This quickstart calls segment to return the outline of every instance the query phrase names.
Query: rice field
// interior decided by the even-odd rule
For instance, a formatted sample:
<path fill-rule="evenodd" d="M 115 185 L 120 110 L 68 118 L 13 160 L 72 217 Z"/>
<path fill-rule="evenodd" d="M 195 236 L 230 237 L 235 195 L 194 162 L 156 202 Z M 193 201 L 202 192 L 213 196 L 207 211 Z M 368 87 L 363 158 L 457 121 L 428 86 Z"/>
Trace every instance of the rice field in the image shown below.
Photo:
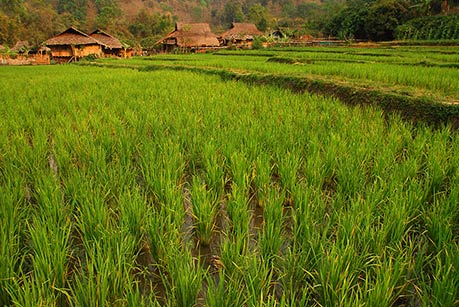
<path fill-rule="evenodd" d="M 385 91 L 395 91 L 414 96 L 423 96 L 446 102 L 459 103 L 458 97 L 459 89 L 459 52 L 456 47 L 403 47 L 369 48 L 317 47 L 315 48 L 291 49 L 281 48 L 277 50 L 225 50 L 212 54 L 201 54 L 175 55 L 165 54 L 125 61 L 125 63 L 134 64 L 144 67 L 150 65 L 185 66 L 189 67 L 212 68 L 236 71 L 247 73 L 251 72 L 255 73 L 302 77 L 331 80 L 338 82 L 345 82 L 360 87 L 372 87 Z M 106 63 L 119 63 L 124 61 L 115 61 L 108 59 Z"/>
<path fill-rule="evenodd" d="M 438 128 L 406 122 L 396 115 L 386 115 L 378 106 L 347 106 L 335 99 L 291 91 L 275 86 L 252 86 L 236 80 L 223 80 L 219 76 L 167 69 L 146 70 L 67 65 L 43 67 L 0 67 L 0 109 L 0 306 L 459 306 L 459 135 L 448 125 Z M 174 55 L 115 62 L 142 67 L 152 62 L 250 70 L 257 69 L 293 74 L 298 65 L 267 62 L 264 55 L 220 55 L 221 63 L 207 55 Z M 433 85 L 430 90 L 451 96 L 458 84 L 452 81 Z M 279 57 L 300 58 L 298 54 L 275 54 Z"/>

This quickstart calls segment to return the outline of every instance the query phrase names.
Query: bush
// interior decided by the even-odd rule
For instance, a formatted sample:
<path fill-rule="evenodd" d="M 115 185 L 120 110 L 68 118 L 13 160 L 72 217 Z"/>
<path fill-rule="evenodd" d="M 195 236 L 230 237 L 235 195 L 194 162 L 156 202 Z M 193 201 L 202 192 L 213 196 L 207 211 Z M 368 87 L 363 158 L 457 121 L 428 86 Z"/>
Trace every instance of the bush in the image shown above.
<path fill-rule="evenodd" d="M 413 19 L 406 23 L 400 26 L 396 30 L 396 38 L 405 40 L 409 39 L 420 40 L 442 40 L 459 39 L 459 15 L 452 15 L 450 16 L 432 16 Z"/>
<path fill-rule="evenodd" d="M 252 48 L 255 49 L 262 49 L 263 47 L 263 43 L 266 42 L 266 38 L 260 36 L 256 36 L 253 41 Z"/>

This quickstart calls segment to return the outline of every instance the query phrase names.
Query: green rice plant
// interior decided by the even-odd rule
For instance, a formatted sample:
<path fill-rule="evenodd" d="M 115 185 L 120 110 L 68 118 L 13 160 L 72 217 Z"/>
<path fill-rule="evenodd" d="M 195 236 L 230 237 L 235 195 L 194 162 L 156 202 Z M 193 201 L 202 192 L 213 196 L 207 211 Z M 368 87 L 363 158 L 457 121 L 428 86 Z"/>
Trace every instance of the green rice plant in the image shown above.
<path fill-rule="evenodd" d="M 277 158 L 277 168 L 280 176 L 281 184 L 283 188 L 287 193 L 287 194 L 291 194 L 297 182 L 298 178 L 298 173 L 301 167 L 302 161 L 301 156 L 299 152 L 288 151 L 288 152 Z M 291 203 L 292 200 L 288 201 L 289 195 L 287 195 L 287 202 Z"/>
<path fill-rule="evenodd" d="M 18 280 L 12 285 L 11 292 L 12 300 L 19 305 L 27 305 L 33 302 L 42 302 L 42 303 L 56 306 L 64 303 L 66 299 L 63 295 L 66 290 L 66 277 L 68 272 L 69 242 L 71 227 L 66 208 L 64 203 L 62 202 L 60 190 L 53 178 L 45 176 L 36 179 L 35 188 L 35 198 L 37 202 L 36 212 L 27 223 L 27 236 L 30 241 L 24 260 L 30 264 L 30 275 L 26 272 L 22 272 Z M 26 280 L 29 288 L 24 287 L 20 284 Z"/>
<path fill-rule="evenodd" d="M 284 217 L 283 212 L 284 208 L 283 206 L 285 198 L 285 191 L 279 191 L 277 188 L 273 187 L 268 191 L 268 201 L 264 204 L 263 211 L 263 223 L 262 230 L 258 238 L 260 253 L 260 255 L 264 262 L 269 265 L 273 264 L 280 253 L 281 248 L 284 243 L 283 225 Z"/>
<path fill-rule="evenodd" d="M 269 262 L 261 260 L 255 256 L 251 256 L 247 258 L 247 270 L 246 274 L 243 274 L 246 291 L 246 301 L 248 306 L 263 306 L 268 299 L 270 302 L 273 295 L 272 283 L 273 281 L 273 268 Z"/>
<path fill-rule="evenodd" d="M 138 190 L 128 191 L 123 192 L 120 198 L 118 203 L 119 209 L 119 216 L 120 226 L 124 229 L 133 237 L 139 242 L 144 238 L 146 231 L 146 221 L 147 213 L 146 200 L 142 196 L 141 192 Z"/>
<path fill-rule="evenodd" d="M 230 223 L 230 231 L 239 236 L 240 235 L 245 237 L 249 235 L 249 227 L 251 219 L 251 213 L 248 208 L 248 200 L 244 188 L 236 184 L 233 184 L 231 194 L 226 204 L 226 209 L 227 213 Z"/>
<path fill-rule="evenodd" d="M 408 263 L 405 255 L 401 254 L 395 256 L 389 255 L 385 255 L 382 257 L 371 258 L 367 263 L 367 269 L 363 274 L 364 278 L 362 287 L 360 288 L 362 292 L 360 299 L 365 302 L 372 305 L 389 306 L 395 305 L 397 301 L 400 300 L 407 286 L 406 276 L 408 268 Z"/>
<path fill-rule="evenodd" d="M 391 246 L 396 245 L 403 241 L 413 229 L 412 229 L 414 220 L 416 217 L 414 212 L 410 214 L 409 203 L 410 200 L 408 195 L 398 191 L 394 191 L 394 196 L 391 200 L 390 205 L 386 206 L 384 210 L 384 224 L 381 232 L 385 239 L 385 246 Z M 418 187 L 418 191 L 422 191 L 422 188 Z M 415 197 L 415 194 L 411 194 Z"/>
<path fill-rule="evenodd" d="M 433 274 L 432 278 L 425 276 L 423 276 L 424 281 L 422 290 L 424 290 L 422 300 L 424 304 L 430 304 L 433 306 L 457 306 L 459 303 L 458 294 L 459 284 L 458 271 L 459 265 L 458 246 L 456 242 L 448 246 L 434 257 L 432 265 L 433 267 Z"/>
<path fill-rule="evenodd" d="M 191 256 L 191 251 L 186 247 L 172 246 L 168 251 L 167 268 L 166 266 L 167 276 L 165 272 L 161 276 L 167 290 L 167 306 L 195 306 L 197 301 L 198 292 L 200 291 L 204 277 L 204 271 L 199 262 Z"/>
<path fill-rule="evenodd" d="M 140 244 L 136 239 L 128 234 L 123 229 L 117 231 L 104 233 L 98 240 L 86 240 L 83 237 L 86 255 L 82 268 L 75 277 L 75 281 L 71 288 L 72 297 L 74 298 L 74 305 L 79 306 L 85 306 L 93 304 L 100 306 L 110 306 L 116 304 L 124 305 L 128 296 L 136 292 L 136 286 L 131 273 L 134 266 L 136 248 Z"/>
<path fill-rule="evenodd" d="M 225 274 L 224 271 L 219 271 L 217 278 L 213 278 L 206 273 L 207 289 L 205 298 L 205 302 L 206 306 L 212 307 L 216 307 L 243 306 L 246 300 L 242 286 L 242 281 L 231 277 L 225 278 Z"/>
<path fill-rule="evenodd" d="M 211 190 L 207 190 L 206 186 L 198 176 L 193 176 L 191 184 L 191 197 L 193 216 L 195 220 L 195 227 L 200 244 L 209 245 L 212 238 L 213 231 L 215 227 L 215 219 L 218 209 L 218 199 L 216 194 Z"/>
<path fill-rule="evenodd" d="M 248 193 L 249 186 L 251 182 L 251 166 L 244 152 L 240 152 L 234 151 L 229 158 L 230 167 L 231 171 L 233 184 L 246 193 Z"/>
<path fill-rule="evenodd" d="M 180 149 L 180 145 L 171 141 L 167 141 L 165 144 L 161 144 L 162 148 L 152 144 L 145 144 L 141 153 L 141 170 L 147 195 L 153 197 L 156 203 L 167 203 L 171 201 L 165 192 L 174 190 L 179 188 L 184 172 L 185 162 Z"/>
<path fill-rule="evenodd" d="M 25 277 L 20 280 L 15 280 L 10 289 L 11 299 L 12 306 L 25 306 L 29 307 L 34 306 L 61 306 L 56 296 L 55 291 L 57 294 L 56 288 L 52 288 L 52 284 L 44 284 L 33 279 Z"/>
<path fill-rule="evenodd" d="M 268 198 L 269 187 L 271 183 L 271 179 L 273 167 L 271 163 L 271 159 L 270 155 L 264 152 L 260 152 L 255 161 L 255 165 L 253 168 L 254 175 L 253 176 L 253 180 L 256 190 L 256 194 L 259 206 L 263 207 Z"/>
<path fill-rule="evenodd" d="M 21 254 L 21 247 L 23 243 L 21 243 L 22 231 L 21 229 L 25 228 L 24 222 L 28 212 L 24 205 L 24 200 L 22 194 L 23 183 L 21 179 L 7 176 L 13 180 L 0 186 L 0 202 L 2 205 L 0 212 L 0 221 L 2 221 L 2 227 L 0 227 L 0 240 L 2 243 L 0 246 L 0 257 L 3 261 L 0 261 L 0 305 L 11 305 L 11 297 L 7 289 L 14 288 L 19 276 L 19 271 L 23 257 Z M 7 175 L 7 173 L 2 174 Z"/>
<path fill-rule="evenodd" d="M 155 261 L 159 264 L 167 263 L 168 251 L 171 245 L 175 245 L 179 246 L 183 244 L 184 238 L 182 229 L 184 224 L 185 213 L 182 205 L 183 201 L 181 193 L 175 189 L 173 189 L 165 192 L 168 196 L 166 197 L 172 201 L 157 208 L 153 207 L 148 208 L 146 216 L 146 226 L 150 251 L 151 255 Z"/>
<path fill-rule="evenodd" d="M 450 177 L 453 171 L 453 166 L 451 165 L 448 157 L 451 156 L 449 138 L 449 132 L 447 128 L 441 132 L 435 134 L 431 140 L 431 145 L 426 150 L 428 153 L 426 157 L 425 184 L 425 199 L 430 202 L 435 197 L 437 193 L 441 193 L 445 191 L 447 184 L 447 178 Z"/>
<path fill-rule="evenodd" d="M 324 245 L 323 255 L 318 264 L 315 282 L 319 285 L 316 290 L 319 295 L 317 299 L 318 304 L 330 306 L 350 306 L 358 304 L 358 285 L 361 268 L 365 262 L 366 254 L 361 254 L 350 245 L 339 247 L 336 245 L 332 245 L 327 248 Z"/>
<path fill-rule="evenodd" d="M 441 251 L 444 247 L 443 245 L 447 242 L 452 242 L 454 235 L 454 222 L 452 219 L 454 215 L 452 213 L 455 209 L 453 203 L 447 200 L 446 201 L 442 201 L 435 199 L 431 209 L 428 211 L 423 213 L 423 220 L 425 221 L 426 225 L 427 234 L 435 247 L 437 251 Z"/>
<path fill-rule="evenodd" d="M 75 197 L 72 201 L 75 207 L 75 213 L 76 225 L 80 233 L 88 240 L 98 240 L 106 230 L 110 229 L 111 220 L 110 218 L 110 214 L 105 206 L 103 194 L 102 196 L 96 185 L 91 183 L 84 177 L 76 177 L 73 181 L 69 181 L 70 184 L 80 184 L 74 187 L 77 191 Z M 87 191 L 95 191 L 92 193 L 87 193 Z"/>
<path fill-rule="evenodd" d="M 247 264 L 246 258 L 247 258 L 250 251 L 249 240 L 247 233 L 230 233 L 225 236 L 222 241 L 220 248 L 221 260 L 225 268 L 226 274 L 232 278 L 241 277 L 246 272 Z"/>
<path fill-rule="evenodd" d="M 225 161 L 224 157 L 220 154 L 216 145 L 211 142 L 204 143 L 203 151 L 204 159 L 203 163 L 205 172 L 205 178 L 206 182 L 212 190 L 214 190 L 218 198 L 223 198 L 224 192 L 226 182 L 225 171 L 224 172 Z"/>
<path fill-rule="evenodd" d="M 282 297 L 287 305 L 292 306 L 303 306 L 310 305 L 311 303 L 314 286 L 318 286 L 313 284 L 314 277 L 313 273 L 315 269 L 314 258 L 314 252 L 313 250 L 296 245 L 292 245 L 286 249 L 283 255 L 279 260 L 279 264 L 278 268 L 280 272 L 279 280 L 278 282 L 282 290 Z"/>

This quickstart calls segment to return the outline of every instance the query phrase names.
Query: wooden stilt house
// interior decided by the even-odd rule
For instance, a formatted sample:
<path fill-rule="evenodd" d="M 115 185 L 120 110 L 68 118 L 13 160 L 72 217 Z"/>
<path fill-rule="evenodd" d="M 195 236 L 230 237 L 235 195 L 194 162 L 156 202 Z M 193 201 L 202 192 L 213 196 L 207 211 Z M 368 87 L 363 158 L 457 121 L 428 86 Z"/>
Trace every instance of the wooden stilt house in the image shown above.
<path fill-rule="evenodd" d="M 232 28 L 225 32 L 220 35 L 220 38 L 224 46 L 230 46 L 240 47 L 244 48 L 251 47 L 253 43 L 254 37 L 264 35 L 261 31 L 257 29 L 256 25 L 252 23 L 232 23 Z"/>
<path fill-rule="evenodd" d="M 107 46 L 105 44 L 86 34 L 73 27 L 72 27 L 49 39 L 45 43 L 51 50 L 52 58 L 58 62 L 70 62 L 86 56 L 92 55 L 96 57 L 100 57 L 104 54 L 102 49 Z"/>
<path fill-rule="evenodd" d="M 217 48 L 220 44 L 216 34 L 212 33 L 209 24 L 205 23 L 193 23 L 189 24 L 181 23 L 176 23 L 175 30 L 156 43 L 156 45 L 161 45 L 162 52 L 171 52 L 180 49 L 183 51 L 195 51 L 197 52 L 211 48 Z"/>

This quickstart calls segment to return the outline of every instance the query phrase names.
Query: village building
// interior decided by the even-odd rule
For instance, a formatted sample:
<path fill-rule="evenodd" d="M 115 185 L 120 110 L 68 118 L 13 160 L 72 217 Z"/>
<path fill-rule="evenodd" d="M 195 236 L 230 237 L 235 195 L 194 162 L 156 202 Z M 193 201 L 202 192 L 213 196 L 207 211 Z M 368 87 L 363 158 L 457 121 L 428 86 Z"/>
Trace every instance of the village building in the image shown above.
<path fill-rule="evenodd" d="M 278 41 L 282 40 L 286 40 L 290 37 L 289 36 L 287 33 L 286 29 L 278 28 L 274 30 L 267 36 L 273 40 Z"/>
<path fill-rule="evenodd" d="M 252 23 L 232 23 L 232 28 L 225 32 L 220 35 L 221 40 L 223 45 L 228 46 L 232 46 L 245 48 L 253 46 L 253 41 L 255 37 L 263 35 L 261 31 L 257 29 L 256 25 Z"/>
<path fill-rule="evenodd" d="M 109 56 L 118 57 L 126 57 L 128 54 L 128 49 L 115 37 L 99 29 L 97 29 L 90 34 L 91 37 L 102 43 L 102 51 L 104 56 L 111 57 Z"/>
<path fill-rule="evenodd" d="M 51 49 L 51 54 L 53 59 L 58 62 L 69 62 L 80 59 L 80 58 L 91 55 L 98 57 L 103 56 L 103 48 L 108 48 L 105 44 L 86 34 L 73 27 L 72 27 L 49 39 L 44 44 Z"/>
<path fill-rule="evenodd" d="M 50 64 L 50 60 L 51 50 L 50 48 L 45 46 L 40 46 L 42 47 L 39 47 L 35 55 L 35 60 L 36 64 L 44 65 L 45 64 Z"/>
<path fill-rule="evenodd" d="M 11 49 L 11 51 L 17 54 L 23 55 L 27 55 L 31 49 L 31 46 L 28 41 L 18 41 Z"/>
<path fill-rule="evenodd" d="M 216 34 L 212 33 L 209 24 L 205 23 L 192 23 L 188 24 L 184 23 L 176 23 L 175 30 L 159 41 L 154 45 L 161 45 L 161 52 L 172 52 L 176 50 L 196 52 L 204 51 L 210 48 L 215 48 L 221 46 Z"/>

